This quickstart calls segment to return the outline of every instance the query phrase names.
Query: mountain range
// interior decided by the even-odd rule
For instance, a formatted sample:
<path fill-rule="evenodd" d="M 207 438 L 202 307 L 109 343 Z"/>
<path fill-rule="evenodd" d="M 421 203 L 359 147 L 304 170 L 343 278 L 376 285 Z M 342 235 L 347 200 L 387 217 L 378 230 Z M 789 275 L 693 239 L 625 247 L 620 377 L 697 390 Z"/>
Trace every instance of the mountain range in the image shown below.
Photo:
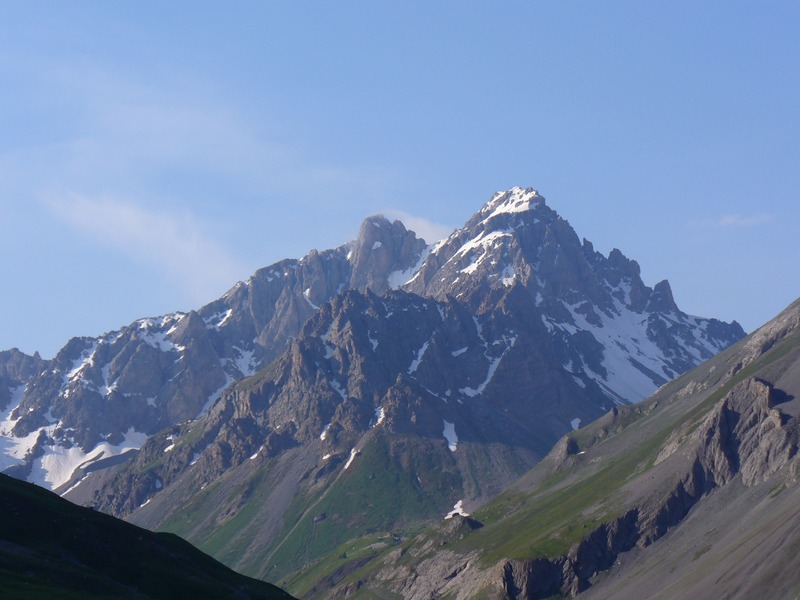
<path fill-rule="evenodd" d="M 639 266 L 616 249 L 606 257 L 595 250 L 531 188 L 498 192 L 459 230 L 430 246 L 400 224 L 378 216 L 365 220 L 354 243 L 268 266 L 200 310 L 145 319 L 95 338 L 74 338 L 50 361 L 13 350 L 0 353 L 1 465 L 7 473 L 47 486 L 68 498 L 149 528 L 176 532 L 218 559 L 253 577 L 285 580 L 313 596 L 315 581 L 296 579 L 303 570 L 357 550 L 355 563 L 373 557 L 375 549 L 410 544 L 421 531 L 447 514 L 465 514 L 500 494 L 540 462 L 564 435 L 605 415 L 638 414 L 633 406 L 682 373 L 711 358 L 745 335 L 738 324 L 691 316 L 679 311 L 666 280 L 648 288 L 641 280 Z M 345 559 L 348 574 L 363 567 Z"/>

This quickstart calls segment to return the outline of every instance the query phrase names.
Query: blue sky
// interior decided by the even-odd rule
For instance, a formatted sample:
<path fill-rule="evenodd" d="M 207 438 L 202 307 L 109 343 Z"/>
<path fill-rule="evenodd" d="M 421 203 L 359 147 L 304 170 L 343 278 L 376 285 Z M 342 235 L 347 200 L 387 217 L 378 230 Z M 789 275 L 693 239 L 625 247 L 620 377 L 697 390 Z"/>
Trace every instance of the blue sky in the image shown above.
<path fill-rule="evenodd" d="M 800 265 L 795 248 L 800 220 L 800 4 L 788 2 L 432 2 L 39 2 L 0 3 L 0 225 L 3 256 L 0 349 L 15 347 L 50 357 L 72 336 L 99 334 L 141 317 L 200 307 L 261 266 L 352 240 L 363 217 L 377 213 L 400 217 L 431 239 L 463 224 L 495 191 L 516 185 L 536 187 L 553 207 L 604 254 L 617 247 L 640 263 L 645 284 L 670 279 L 679 307 L 692 314 L 736 320 L 751 331 L 800 295 Z"/>

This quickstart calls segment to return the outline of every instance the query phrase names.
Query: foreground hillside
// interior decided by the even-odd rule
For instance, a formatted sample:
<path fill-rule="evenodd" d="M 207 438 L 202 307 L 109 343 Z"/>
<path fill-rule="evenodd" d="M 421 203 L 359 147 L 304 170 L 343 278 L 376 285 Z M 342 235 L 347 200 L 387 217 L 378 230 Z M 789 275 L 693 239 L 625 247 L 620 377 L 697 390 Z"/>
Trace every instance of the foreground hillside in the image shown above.
<path fill-rule="evenodd" d="M 546 459 L 503 494 L 468 516 L 455 515 L 409 540 L 352 540 L 339 555 L 331 555 L 283 581 L 303 598 L 483 598 L 532 599 L 556 597 L 619 598 L 796 598 L 800 590 L 800 459 L 797 454 L 800 422 L 800 300 L 767 325 L 723 353 L 660 389 L 652 398 L 634 407 L 617 407 L 601 419 L 563 438 Z"/>
<path fill-rule="evenodd" d="M 0 474 L 0 596 L 19 599 L 160 598 L 166 599 L 229 598 L 274 600 L 290 600 L 291 596 L 272 585 L 237 574 L 174 535 L 150 532 L 86 508 L 78 507 L 39 487 Z"/>

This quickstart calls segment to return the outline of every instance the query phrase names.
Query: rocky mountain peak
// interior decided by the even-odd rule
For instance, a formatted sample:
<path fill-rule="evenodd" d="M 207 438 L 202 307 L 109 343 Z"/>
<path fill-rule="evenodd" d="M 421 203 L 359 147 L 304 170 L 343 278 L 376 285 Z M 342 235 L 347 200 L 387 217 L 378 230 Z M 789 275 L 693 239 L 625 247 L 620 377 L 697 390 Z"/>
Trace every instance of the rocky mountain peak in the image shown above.
<path fill-rule="evenodd" d="M 518 213 L 530 211 L 545 205 L 545 199 L 533 188 L 521 188 L 516 186 L 506 191 L 500 191 L 496 192 L 488 203 L 477 213 L 485 219 L 504 213 Z"/>
<path fill-rule="evenodd" d="M 441 299 L 450 294 L 460 298 L 483 297 L 488 289 L 503 289 L 520 282 L 536 300 L 537 305 L 550 305 L 552 310 L 561 311 L 552 305 L 566 303 L 574 306 L 586 302 L 602 312 L 611 313 L 615 311 L 615 301 L 639 313 L 647 308 L 652 292 L 641 280 L 639 265 L 615 248 L 606 257 L 595 251 L 591 243 L 585 239 L 581 242 L 574 230 L 556 211 L 547 206 L 543 197 L 535 189 L 514 187 L 505 192 L 499 192 L 460 229 L 434 247 L 417 275 L 405 286 L 409 291 Z M 668 306 L 669 302 L 663 301 L 659 305 Z M 659 298 L 666 291 L 661 288 Z"/>
<path fill-rule="evenodd" d="M 652 289 L 642 282 L 639 264 L 615 248 L 605 257 L 586 240 L 581 241 L 570 224 L 549 207 L 534 189 L 513 188 L 497 194 L 460 229 L 434 247 L 418 272 L 404 287 L 408 291 L 442 300 L 452 296 L 479 314 L 492 308 L 517 286 L 528 295 L 536 313 L 550 335 L 562 339 L 566 347 L 587 343 L 575 358 L 566 362 L 570 370 L 585 368 L 614 401 L 636 402 L 673 377 L 717 352 L 745 334 L 738 325 L 688 316 L 679 310 L 666 280 Z M 661 357 L 648 366 L 640 358 L 644 356 Z"/>
<path fill-rule="evenodd" d="M 654 286 L 648 302 L 647 309 L 650 312 L 675 313 L 680 312 L 674 300 L 670 284 L 667 280 L 662 280 Z"/>
<path fill-rule="evenodd" d="M 391 222 L 380 214 L 367 218 L 362 224 L 357 238 L 352 244 L 347 257 L 353 269 L 349 288 L 360 290 L 370 289 L 378 294 L 389 287 L 396 287 L 390 279 L 395 272 L 401 273 L 416 265 L 427 246 L 424 240 L 418 238 L 414 232 L 410 231 L 398 220 Z"/>

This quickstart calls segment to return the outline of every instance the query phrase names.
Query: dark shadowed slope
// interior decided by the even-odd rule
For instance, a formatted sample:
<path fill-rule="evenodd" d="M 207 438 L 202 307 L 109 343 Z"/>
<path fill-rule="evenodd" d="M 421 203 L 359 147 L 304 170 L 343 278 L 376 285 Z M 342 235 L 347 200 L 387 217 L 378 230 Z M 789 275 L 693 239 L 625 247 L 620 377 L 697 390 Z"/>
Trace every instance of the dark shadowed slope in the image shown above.
<path fill-rule="evenodd" d="M 150 532 L 87 508 L 78 507 L 39 487 L 0 474 L 0 598 L 166 598 L 218 599 L 225 598 L 291 600 L 291 596 L 275 586 L 239 575 L 193 547 L 175 535 Z"/>

